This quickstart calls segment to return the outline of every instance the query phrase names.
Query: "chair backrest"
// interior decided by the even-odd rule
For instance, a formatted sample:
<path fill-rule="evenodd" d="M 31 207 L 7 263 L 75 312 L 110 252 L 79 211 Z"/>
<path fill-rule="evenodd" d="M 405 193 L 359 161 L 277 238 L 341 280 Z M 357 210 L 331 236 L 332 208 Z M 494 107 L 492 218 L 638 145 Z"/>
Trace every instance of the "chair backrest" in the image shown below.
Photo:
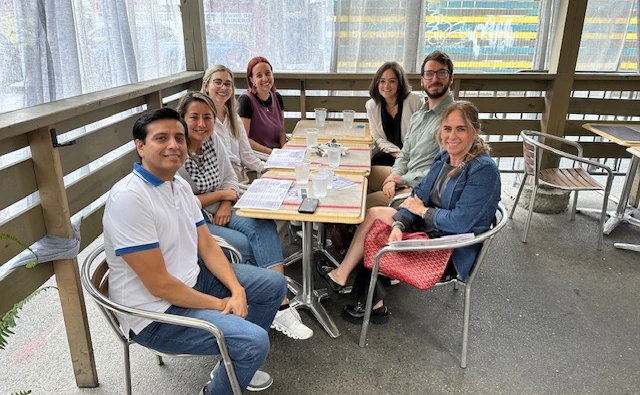
<path fill-rule="evenodd" d="M 535 145 L 530 142 L 530 138 L 524 133 L 527 131 L 523 131 L 521 135 L 523 142 L 523 156 L 524 168 L 525 174 L 532 175 L 534 174 L 536 161 L 536 150 Z"/>
<path fill-rule="evenodd" d="M 112 302 L 108 298 L 108 284 L 109 268 L 105 257 L 100 258 L 104 250 L 103 245 L 95 249 L 86 259 L 81 272 L 81 281 L 85 289 L 90 296 L 97 304 L 100 310 L 104 315 L 109 323 L 111 328 L 121 341 L 128 342 L 128 336 L 122 329 L 115 313 L 118 305 Z M 95 266 L 95 270 L 91 276 L 91 269 Z"/>

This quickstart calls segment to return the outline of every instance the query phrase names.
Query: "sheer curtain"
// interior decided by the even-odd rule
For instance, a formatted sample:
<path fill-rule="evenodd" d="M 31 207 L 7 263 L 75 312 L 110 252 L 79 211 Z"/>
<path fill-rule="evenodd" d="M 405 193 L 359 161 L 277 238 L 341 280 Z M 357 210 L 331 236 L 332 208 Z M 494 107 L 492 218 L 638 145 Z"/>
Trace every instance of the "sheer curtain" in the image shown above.
<path fill-rule="evenodd" d="M 0 2 L 0 60 L 0 113 L 81 94 L 173 74 L 186 69 L 179 0 L 156 0 L 152 1 L 134 0 L 11 0 Z"/>

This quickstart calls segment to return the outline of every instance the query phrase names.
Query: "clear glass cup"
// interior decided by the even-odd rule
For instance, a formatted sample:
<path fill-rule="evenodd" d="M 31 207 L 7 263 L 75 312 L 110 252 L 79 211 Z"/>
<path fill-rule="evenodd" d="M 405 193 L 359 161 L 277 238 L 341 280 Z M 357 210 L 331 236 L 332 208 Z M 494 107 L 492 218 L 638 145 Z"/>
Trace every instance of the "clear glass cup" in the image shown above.
<path fill-rule="evenodd" d="M 312 148 L 317 147 L 318 143 L 318 136 L 319 130 L 315 128 L 309 128 L 305 129 L 305 136 L 307 148 Z"/>
<path fill-rule="evenodd" d="M 324 170 L 316 171 L 311 173 L 310 177 L 311 177 L 313 197 L 317 198 L 321 198 L 326 197 L 327 193 L 330 176 L 329 172 Z"/>
<path fill-rule="evenodd" d="M 328 165 L 332 166 L 337 167 L 340 165 L 340 160 L 342 151 L 341 147 L 333 147 L 329 146 L 328 148 L 327 146 L 328 156 Z"/>
<path fill-rule="evenodd" d="M 343 113 L 343 127 L 346 129 L 351 129 L 353 126 L 355 115 L 355 111 L 353 110 L 344 110 Z"/>
<path fill-rule="evenodd" d="M 325 126 L 325 122 L 327 114 L 327 109 L 325 108 L 314 108 L 315 112 L 316 126 L 321 127 Z"/>
<path fill-rule="evenodd" d="M 295 173 L 296 177 L 296 184 L 307 184 L 309 181 L 311 160 L 301 160 L 294 162 Z"/>

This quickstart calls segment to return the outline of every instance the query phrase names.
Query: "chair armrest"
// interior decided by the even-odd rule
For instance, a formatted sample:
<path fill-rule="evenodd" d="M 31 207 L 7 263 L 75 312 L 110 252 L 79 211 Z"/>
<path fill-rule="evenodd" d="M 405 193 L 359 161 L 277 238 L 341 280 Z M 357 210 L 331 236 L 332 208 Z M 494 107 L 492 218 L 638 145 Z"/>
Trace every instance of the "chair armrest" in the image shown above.
<path fill-rule="evenodd" d="M 242 262 L 242 255 L 234 246 L 230 244 L 223 238 L 219 236 L 215 235 L 212 234 L 212 237 L 221 248 L 228 250 L 231 255 L 231 259 L 232 263 L 238 263 Z"/>
<path fill-rule="evenodd" d="M 407 199 L 411 194 L 410 192 L 406 192 L 408 193 L 404 193 L 394 196 L 391 200 L 388 206 L 391 207 L 392 207 L 394 203 L 398 201 Z"/>
<path fill-rule="evenodd" d="M 612 177 L 613 173 L 609 166 L 586 158 L 568 153 L 554 148 L 538 142 L 538 146 L 542 149 L 553 153 L 559 156 L 596 167 L 600 168 L 608 173 L 608 177 Z"/>

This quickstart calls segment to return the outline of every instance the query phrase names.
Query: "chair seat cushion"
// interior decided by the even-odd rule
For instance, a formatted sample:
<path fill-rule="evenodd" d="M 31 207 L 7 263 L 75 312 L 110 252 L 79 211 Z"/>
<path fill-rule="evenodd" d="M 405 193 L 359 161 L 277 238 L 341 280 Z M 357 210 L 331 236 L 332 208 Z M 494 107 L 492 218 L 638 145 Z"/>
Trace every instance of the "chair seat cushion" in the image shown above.
<path fill-rule="evenodd" d="M 438 282 L 441 278 L 452 253 L 451 249 L 444 250 L 390 252 L 382 255 L 379 267 L 379 272 L 387 276 L 408 284 L 422 290 L 427 290 Z M 367 234 L 364 247 L 365 251 L 364 263 L 366 268 L 371 269 L 376 255 L 380 249 L 386 245 L 392 228 L 380 220 L 376 220 Z M 428 234 L 421 233 L 403 233 L 403 239 L 429 239 Z"/>
<path fill-rule="evenodd" d="M 562 189 L 581 190 L 600 190 L 604 189 L 601 185 L 582 168 L 550 168 L 539 171 L 539 179 L 542 183 Z"/>

